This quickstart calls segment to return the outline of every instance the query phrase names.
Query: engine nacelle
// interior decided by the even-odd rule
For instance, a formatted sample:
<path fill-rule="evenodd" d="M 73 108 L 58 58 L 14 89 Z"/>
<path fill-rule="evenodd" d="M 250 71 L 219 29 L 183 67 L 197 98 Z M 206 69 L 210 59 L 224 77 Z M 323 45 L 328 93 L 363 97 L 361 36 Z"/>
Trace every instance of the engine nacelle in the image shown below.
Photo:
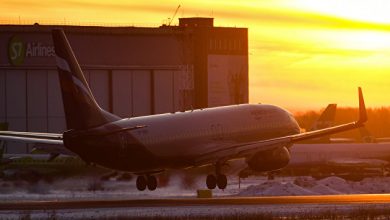
<path fill-rule="evenodd" d="M 290 154 L 287 148 L 285 147 L 279 147 L 281 148 L 271 149 L 273 150 L 264 151 L 257 153 L 253 156 L 247 160 L 248 167 L 255 171 L 260 172 L 272 171 L 280 169 L 284 167 L 289 163 L 290 159 Z"/>

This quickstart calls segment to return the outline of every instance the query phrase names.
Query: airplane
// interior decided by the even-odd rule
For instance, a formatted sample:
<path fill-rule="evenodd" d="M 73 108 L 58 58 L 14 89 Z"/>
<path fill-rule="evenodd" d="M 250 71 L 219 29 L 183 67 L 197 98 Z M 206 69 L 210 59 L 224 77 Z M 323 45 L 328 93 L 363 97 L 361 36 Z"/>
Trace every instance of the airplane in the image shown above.
<path fill-rule="evenodd" d="M 311 124 L 309 132 L 310 131 L 312 131 L 327 128 L 333 126 L 337 108 L 337 104 L 328 104 L 324 111 L 321 113 L 317 120 L 316 120 Z M 253 175 L 262 175 L 265 173 L 260 173 L 253 170 L 248 167 L 245 162 L 238 162 L 236 161 L 235 163 L 231 163 L 230 167 L 234 167 L 235 170 L 239 169 L 240 170 L 236 173 L 238 174 L 239 178 L 246 178 Z M 325 143 L 329 143 L 333 142 L 328 134 L 327 136 L 323 136 L 319 138 L 310 139 L 298 142 L 297 144 L 310 144 Z M 269 172 L 267 173 L 268 179 L 273 179 L 274 177 L 274 172 Z M 287 167 L 291 168 L 291 161 Z M 290 156 L 291 154 L 291 149 L 290 151 Z M 278 172 L 280 171 L 279 169 Z"/>
<path fill-rule="evenodd" d="M 4 141 L 0 140 L 0 178 L 4 180 L 24 180 L 33 183 L 43 180 L 43 181 L 50 182 L 54 180 L 77 176 L 85 176 L 100 177 L 100 180 L 104 181 L 113 179 L 119 181 L 127 181 L 132 179 L 131 174 L 120 172 L 113 172 L 102 167 L 94 166 L 89 166 L 74 153 L 70 151 L 62 145 L 50 145 L 42 144 L 34 145 L 34 147 L 29 154 L 13 154 L 5 153 L 6 146 Z M 0 130 L 7 130 L 7 126 L 0 126 Z"/>
<path fill-rule="evenodd" d="M 326 128 L 333 126 L 337 108 L 337 104 L 328 104 L 328 105 L 318 118 L 311 126 L 309 131 L 313 131 Z M 323 136 L 319 138 L 312 139 L 306 140 L 299 142 L 300 143 L 310 144 L 315 143 L 327 143 L 332 142 L 330 135 L 326 135 L 328 136 Z"/>
<path fill-rule="evenodd" d="M 364 127 L 360 127 L 359 130 L 361 137 L 361 142 L 368 143 L 390 143 L 390 137 L 376 137 L 372 135 L 370 131 L 366 128 Z"/>
<path fill-rule="evenodd" d="M 365 127 L 360 127 L 359 130 L 361 138 L 360 142 L 352 138 L 332 138 L 329 136 L 297 142 L 290 150 L 291 159 L 288 165 L 276 173 L 279 175 L 311 175 L 319 178 L 334 175 L 342 176 L 346 178 L 353 179 L 361 178 L 366 176 L 379 175 L 383 175 L 390 167 L 390 146 L 388 142 L 378 142 Z M 329 127 L 333 125 L 337 108 L 337 104 L 329 104 L 314 123 L 311 125 L 310 130 L 315 130 Z M 239 178 L 246 178 L 252 175 L 264 175 L 264 173 L 255 172 L 246 166 L 244 162 L 237 162 L 229 166 L 234 169 L 241 168 L 238 173 Z M 269 179 L 274 179 L 274 173 L 267 173 Z"/>
<path fill-rule="evenodd" d="M 78 155 L 69 150 L 62 145 L 44 144 L 35 144 L 32 149 L 31 152 L 31 153 L 35 154 L 36 153 L 45 153 L 50 155 L 50 158 L 49 156 L 48 161 L 51 161 L 61 155 L 78 157 L 76 156 Z"/>
<path fill-rule="evenodd" d="M 328 104 L 328 105 L 325 109 L 321 114 L 317 120 L 315 121 L 311 127 L 311 131 L 325 128 L 333 126 L 335 118 L 337 108 L 337 104 Z"/>
<path fill-rule="evenodd" d="M 372 175 L 381 176 L 385 175 L 389 171 L 390 159 L 390 143 L 341 143 L 337 144 L 296 144 L 290 151 L 292 158 L 290 162 L 282 171 L 283 173 L 297 175 L 305 174 L 320 178 L 332 175 L 345 176 L 346 178 L 357 179 Z"/>
<path fill-rule="evenodd" d="M 48 182 L 59 179 L 76 176 L 93 176 L 106 175 L 100 178 L 103 180 L 112 176 L 106 176 L 109 170 L 102 168 L 104 167 L 88 166 L 81 159 L 76 156 L 63 155 L 59 155 L 54 158 L 53 159 L 51 154 L 39 154 L 35 153 L 31 154 L 8 154 L 4 153 L 5 149 L 4 141 L 0 141 L 0 178 L 4 180 L 25 180 L 31 183 L 37 182 L 41 180 Z M 124 179 L 121 175 L 118 180 Z"/>
<path fill-rule="evenodd" d="M 386 142 L 388 142 L 389 138 L 381 138 L 377 140 L 375 137 L 373 137 L 366 127 L 361 127 L 358 129 L 360 134 L 360 139 L 348 138 L 337 138 L 326 136 L 319 138 L 307 140 L 299 142 L 299 144 L 340 144 L 355 143 L 359 142 L 363 143 Z M 321 129 L 333 126 L 335 122 L 335 117 L 337 109 L 337 104 L 328 104 L 328 105 L 318 118 L 310 127 L 310 131 Z"/>
<path fill-rule="evenodd" d="M 3 180 L 24 180 L 28 182 L 33 183 L 40 181 L 51 182 L 58 179 L 62 179 L 77 176 L 91 176 L 93 177 L 105 174 L 109 171 L 102 167 L 86 166 L 85 162 L 77 157 L 61 155 L 52 160 L 48 160 L 50 156 L 49 154 L 4 154 L 4 158 L 1 159 L 8 161 L 0 165 L 0 173 Z"/>
<path fill-rule="evenodd" d="M 180 169 L 212 164 L 216 173 L 207 175 L 206 184 L 208 189 L 225 189 L 227 185 L 227 179 L 222 170 L 223 165 L 228 161 L 238 158 L 246 158 L 247 165 L 257 171 L 268 171 L 277 170 L 287 165 L 290 159 L 289 149 L 295 142 L 319 137 L 361 127 L 367 121 L 367 117 L 362 90 L 358 87 L 359 101 L 359 119 L 353 122 L 314 131 L 301 133 L 301 129 L 292 114 L 280 107 L 266 104 L 244 104 L 209 108 L 180 112 L 128 118 L 123 119 L 102 109 L 96 101 L 86 80 L 63 30 L 54 28 L 52 35 L 55 49 L 57 66 L 63 100 L 67 130 L 61 134 L 7 131 L 0 131 L 0 140 L 19 141 L 29 143 L 55 145 L 63 145 L 88 163 L 99 165 L 110 169 L 133 173 L 137 175 L 136 186 L 138 190 L 155 190 L 158 184 L 155 175 L 168 169 Z"/>
<path fill-rule="evenodd" d="M 290 150 L 291 159 L 288 165 L 276 173 L 279 175 L 291 175 L 295 176 L 304 175 L 310 175 L 316 178 L 321 178 L 335 175 L 352 180 L 360 180 L 365 177 L 372 176 L 384 176 L 390 171 L 390 144 L 385 138 L 381 138 L 378 142 L 365 127 L 359 127 L 360 136 L 360 141 L 353 138 L 331 138 L 327 136 L 320 139 L 313 139 L 296 143 Z M 312 125 L 311 130 L 329 127 L 333 125 L 337 106 L 336 104 L 329 104 L 326 108 Z M 238 173 L 239 178 L 246 178 L 252 175 L 264 175 L 264 173 L 258 173 L 251 170 L 242 162 L 237 162 L 230 166 L 234 168 L 243 167 Z M 275 176 L 271 173 L 267 173 L 269 180 Z"/>

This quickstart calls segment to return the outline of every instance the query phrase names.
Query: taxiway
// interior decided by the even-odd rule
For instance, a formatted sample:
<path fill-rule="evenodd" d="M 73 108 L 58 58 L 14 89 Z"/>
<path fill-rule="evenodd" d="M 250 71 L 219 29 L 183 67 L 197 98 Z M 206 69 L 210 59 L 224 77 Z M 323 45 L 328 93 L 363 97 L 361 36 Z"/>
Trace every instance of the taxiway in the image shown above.
<path fill-rule="evenodd" d="M 197 198 L 171 198 L 149 199 L 112 200 L 86 200 L 82 201 L 78 200 L 60 201 L 31 201 L 9 202 L 0 202 L 0 210 L 28 210 L 73 209 L 96 208 L 115 208 L 138 207 L 167 207 L 190 206 L 201 206 L 205 205 L 210 206 L 237 206 L 260 205 L 277 205 L 300 204 L 354 204 L 390 204 L 390 194 L 356 194 L 354 195 L 343 195 L 299 196 L 285 196 L 263 197 L 225 197 L 201 199 Z"/>

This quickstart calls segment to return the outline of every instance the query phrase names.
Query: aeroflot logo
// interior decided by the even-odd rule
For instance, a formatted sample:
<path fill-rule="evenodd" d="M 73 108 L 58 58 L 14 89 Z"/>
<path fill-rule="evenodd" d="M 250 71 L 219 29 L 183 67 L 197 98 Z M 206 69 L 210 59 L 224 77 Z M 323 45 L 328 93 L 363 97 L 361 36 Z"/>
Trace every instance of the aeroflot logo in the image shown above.
<path fill-rule="evenodd" d="M 17 36 L 13 36 L 10 40 L 8 46 L 8 55 L 9 61 L 12 65 L 17 66 L 23 64 L 24 61 L 26 57 L 48 57 L 55 56 L 54 46 L 50 45 L 45 45 L 41 42 L 24 42 L 21 38 Z"/>

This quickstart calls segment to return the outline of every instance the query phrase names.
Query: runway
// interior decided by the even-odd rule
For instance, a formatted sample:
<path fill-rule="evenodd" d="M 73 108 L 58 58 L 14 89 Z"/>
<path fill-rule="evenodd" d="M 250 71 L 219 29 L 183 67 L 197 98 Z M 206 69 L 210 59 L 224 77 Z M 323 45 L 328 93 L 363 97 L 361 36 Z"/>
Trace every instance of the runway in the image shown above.
<path fill-rule="evenodd" d="M 47 201 L 29 201 L 7 202 L 0 202 L 0 210 L 48 210 L 71 209 L 89 209 L 112 208 L 162 207 L 176 207 L 199 206 L 245 206 L 268 205 L 280 205 L 313 204 L 320 205 L 333 204 L 337 205 L 348 204 L 390 204 L 390 194 L 356 194 L 352 195 L 339 195 L 317 196 L 285 196 L 263 197 L 222 197 L 205 199 L 193 198 L 168 198 L 146 199 L 112 200 L 87 200 Z"/>

